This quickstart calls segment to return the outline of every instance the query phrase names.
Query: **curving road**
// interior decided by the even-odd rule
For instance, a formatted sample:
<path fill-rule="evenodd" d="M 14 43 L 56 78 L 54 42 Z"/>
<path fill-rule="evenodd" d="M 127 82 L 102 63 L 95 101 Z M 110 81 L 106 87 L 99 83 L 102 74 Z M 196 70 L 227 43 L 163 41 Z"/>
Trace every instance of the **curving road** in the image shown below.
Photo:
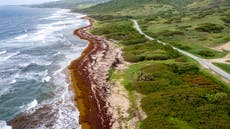
<path fill-rule="evenodd" d="M 177 48 L 173 46 L 172 45 L 173 49 L 174 49 L 183 54 L 192 58 L 197 61 L 203 66 L 208 69 L 213 71 L 218 74 L 222 76 L 228 80 L 230 81 L 230 74 L 228 73 L 216 66 L 204 59 L 196 56 L 183 50 Z M 147 39 L 151 40 L 155 40 L 155 39 L 145 34 L 141 29 L 137 21 L 136 20 L 132 20 L 134 24 L 134 26 L 138 32 L 146 37 Z M 157 42 L 162 44 L 164 45 L 168 44 L 159 40 L 157 40 Z"/>

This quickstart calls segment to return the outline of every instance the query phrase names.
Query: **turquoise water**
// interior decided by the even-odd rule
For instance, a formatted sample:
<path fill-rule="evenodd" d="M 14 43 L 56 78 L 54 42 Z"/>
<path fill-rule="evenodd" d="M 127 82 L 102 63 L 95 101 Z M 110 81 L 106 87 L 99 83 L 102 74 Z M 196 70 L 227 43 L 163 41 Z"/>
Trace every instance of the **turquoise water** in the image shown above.
<path fill-rule="evenodd" d="M 82 15 L 70 13 L 69 10 L 53 9 L 43 9 L 14 6 L 6 6 L 4 7 L 0 7 L 0 120 L 8 121 L 14 118 L 24 112 L 29 112 L 31 109 L 36 110 L 40 108 L 44 105 L 49 105 L 53 108 L 55 120 L 53 122 L 65 121 L 71 123 L 69 127 L 79 127 L 77 120 L 79 114 L 73 105 L 72 96 L 71 92 L 68 89 L 68 83 L 66 83 L 66 77 L 63 71 L 71 61 L 77 58 L 86 46 L 86 42 L 79 39 L 73 35 L 74 29 L 87 25 L 88 21 L 81 19 Z M 51 114 L 49 119 L 53 119 Z M 71 119 L 68 119 L 68 115 L 69 117 L 72 115 Z M 58 128 L 62 128 L 60 124 Z"/>

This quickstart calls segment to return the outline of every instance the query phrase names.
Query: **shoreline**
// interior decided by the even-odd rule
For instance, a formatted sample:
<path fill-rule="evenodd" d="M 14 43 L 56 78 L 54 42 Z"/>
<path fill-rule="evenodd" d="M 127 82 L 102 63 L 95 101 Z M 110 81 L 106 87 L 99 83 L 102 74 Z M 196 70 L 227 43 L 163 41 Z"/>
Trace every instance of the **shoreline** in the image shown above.
<path fill-rule="evenodd" d="M 110 69 L 115 69 L 115 71 L 122 71 L 127 68 L 131 64 L 123 60 L 122 54 L 122 50 L 113 43 L 103 38 L 89 33 L 88 31 L 93 27 L 94 19 L 86 16 L 82 18 L 89 20 L 90 25 L 81 28 L 74 31 L 74 34 L 84 40 L 86 40 L 89 42 L 87 47 L 82 53 L 80 57 L 72 62 L 69 66 L 70 76 L 71 74 L 72 89 L 75 93 L 75 101 L 79 111 L 80 111 L 80 117 L 79 121 L 83 129 L 115 129 L 126 128 L 130 127 L 135 128 L 139 121 L 143 120 L 146 116 L 142 110 L 140 106 L 140 99 L 137 99 L 138 103 L 134 108 L 129 97 L 129 93 L 122 84 L 122 78 L 114 82 L 114 80 L 110 80 L 109 73 Z M 141 98 L 139 94 L 135 94 L 136 98 Z M 129 110 L 135 110 L 133 115 Z"/>
<path fill-rule="evenodd" d="M 116 129 L 125 128 L 129 127 L 136 128 L 137 123 L 142 120 L 141 113 L 141 109 L 137 108 L 137 111 L 135 106 L 135 112 L 130 113 L 130 110 L 134 110 L 134 106 L 133 108 L 129 97 L 129 93 L 122 84 L 122 78 L 116 81 L 110 79 L 110 70 L 114 69 L 116 71 L 122 71 L 128 67 L 130 63 L 123 60 L 121 48 L 116 45 L 113 41 L 109 41 L 102 37 L 97 36 L 89 33 L 88 31 L 93 27 L 94 19 L 93 19 L 85 15 L 84 19 L 88 20 L 90 24 L 84 27 L 79 28 L 75 30 L 73 34 L 83 40 L 88 41 L 88 45 L 77 59 L 74 60 L 61 72 L 66 75 L 65 81 L 69 84 L 68 89 L 71 93 L 72 105 L 67 105 L 69 110 L 75 110 L 75 107 L 80 113 L 80 117 L 75 114 L 75 118 L 79 118 L 76 122 L 80 124 L 83 129 Z M 44 126 L 54 127 L 54 125 L 48 125 L 49 123 L 53 124 L 53 121 L 46 123 L 54 114 L 50 114 L 53 105 L 49 103 L 45 103 L 39 107 L 21 115 L 10 121 L 9 124 L 14 128 L 18 128 L 22 129 L 25 128 L 40 127 L 41 123 L 45 123 Z M 44 117 L 44 120 L 41 121 L 39 117 Z M 58 107 L 54 113 L 58 113 Z M 70 114 L 65 117 L 69 118 Z M 60 103 L 58 101 L 53 104 Z M 32 125 L 27 123 L 33 123 Z"/>
<path fill-rule="evenodd" d="M 109 105 L 107 98 L 109 94 L 110 88 L 108 82 L 108 72 L 112 65 L 116 64 L 116 58 L 117 54 L 116 51 L 108 55 L 109 50 L 110 52 L 110 47 L 107 42 L 103 39 L 86 32 L 93 26 L 94 20 L 88 17 L 83 17 L 89 21 L 90 25 L 81 28 L 74 31 L 74 34 L 84 40 L 87 40 L 89 43 L 86 49 L 82 53 L 80 57 L 72 62 L 69 66 L 70 76 L 71 74 L 72 87 L 75 93 L 75 101 L 80 112 L 80 117 L 79 121 L 83 129 L 93 128 L 91 129 L 106 129 L 111 128 L 112 124 L 112 114 L 108 111 Z"/>

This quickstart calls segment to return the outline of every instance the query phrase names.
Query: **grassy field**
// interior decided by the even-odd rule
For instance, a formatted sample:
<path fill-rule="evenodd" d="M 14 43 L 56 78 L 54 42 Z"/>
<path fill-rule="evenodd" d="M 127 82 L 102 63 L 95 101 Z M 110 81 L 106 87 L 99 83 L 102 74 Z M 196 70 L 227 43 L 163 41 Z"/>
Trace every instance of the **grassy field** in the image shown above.
<path fill-rule="evenodd" d="M 164 46 L 153 41 L 148 41 L 134 29 L 132 22 L 122 17 L 119 18 L 115 17 L 104 18 L 100 17 L 96 26 L 92 29 L 91 33 L 115 40 L 123 49 L 125 60 L 135 63 L 127 69 L 119 73 L 113 71 L 109 74 L 113 78 L 123 78 L 123 84 L 130 93 L 135 92 L 143 94 L 141 105 L 148 117 L 140 124 L 140 129 L 153 129 L 151 128 L 160 129 L 178 128 L 185 129 L 208 129 L 212 128 L 227 129 L 230 127 L 230 117 L 229 113 L 230 107 L 230 93 L 225 89 L 227 86 L 213 79 L 210 74 L 204 72 L 199 68 L 198 64 L 191 59 L 180 54 L 169 46 Z M 131 101 L 135 102 L 135 98 L 130 97 Z"/>

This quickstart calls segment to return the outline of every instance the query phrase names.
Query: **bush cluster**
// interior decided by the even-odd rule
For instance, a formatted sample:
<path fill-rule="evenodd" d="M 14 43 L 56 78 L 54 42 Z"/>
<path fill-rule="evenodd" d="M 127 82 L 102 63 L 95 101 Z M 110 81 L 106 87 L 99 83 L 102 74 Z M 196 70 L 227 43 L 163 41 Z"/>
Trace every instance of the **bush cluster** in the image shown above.
<path fill-rule="evenodd" d="M 197 31 L 205 32 L 214 33 L 218 33 L 223 32 L 221 31 L 225 28 L 223 26 L 215 24 L 210 23 L 206 23 L 204 24 L 203 24 L 196 28 Z"/>
<path fill-rule="evenodd" d="M 215 55 L 216 54 L 209 50 L 202 50 L 198 52 L 199 55 L 205 57 L 214 57 Z"/>
<path fill-rule="evenodd" d="M 133 87 L 139 92 L 146 96 L 142 99 L 142 106 L 144 110 L 148 116 L 141 124 L 141 129 L 145 129 L 158 128 L 156 129 L 174 128 L 178 126 L 182 126 L 186 125 L 190 128 L 200 128 L 204 129 L 209 128 L 229 128 L 230 126 L 229 122 L 230 118 L 229 112 L 230 108 L 230 99 L 229 95 L 225 90 L 212 80 L 204 76 L 199 70 L 196 64 L 186 62 L 184 63 L 171 63 L 167 64 L 163 63 L 157 63 L 145 66 L 139 69 L 137 76 L 133 78 Z"/>
<path fill-rule="evenodd" d="M 164 60 L 176 58 L 181 56 L 180 53 L 179 53 L 173 49 L 173 48 L 169 46 L 165 46 L 154 41 L 150 41 L 152 42 L 147 42 L 139 44 L 132 45 L 126 46 L 125 45 L 124 52 L 124 57 L 127 61 L 132 62 L 136 62 L 148 60 Z"/>

